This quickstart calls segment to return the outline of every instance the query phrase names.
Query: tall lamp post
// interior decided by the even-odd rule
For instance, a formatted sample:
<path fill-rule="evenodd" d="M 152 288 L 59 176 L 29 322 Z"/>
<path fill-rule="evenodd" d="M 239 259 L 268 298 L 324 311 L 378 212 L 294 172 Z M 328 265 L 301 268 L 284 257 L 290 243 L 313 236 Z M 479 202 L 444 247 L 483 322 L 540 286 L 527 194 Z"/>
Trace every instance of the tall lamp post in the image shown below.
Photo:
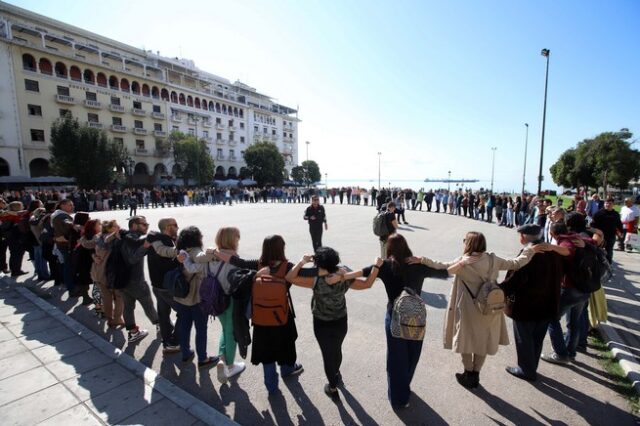
<path fill-rule="evenodd" d="M 498 147 L 493 147 L 491 148 L 492 152 L 492 166 L 491 183 L 491 187 L 490 191 L 493 193 L 494 184 L 494 180 L 495 160 L 495 155 L 497 148 Z"/>
<path fill-rule="evenodd" d="M 325 173 L 325 185 L 327 192 L 328 190 L 328 173 Z"/>
<path fill-rule="evenodd" d="M 381 187 L 381 152 L 378 152 L 379 161 L 378 162 L 378 191 L 380 191 Z"/>
<path fill-rule="evenodd" d="M 524 159 L 523 173 L 522 186 L 522 190 L 521 194 L 524 195 L 525 191 L 525 180 L 526 174 L 527 156 L 528 136 L 529 127 L 528 123 L 524 123 L 526 130 L 525 144 Z"/>
<path fill-rule="evenodd" d="M 451 175 L 451 171 L 448 171 L 448 192 L 450 192 Z"/>
<path fill-rule="evenodd" d="M 308 141 L 305 142 L 306 146 L 306 161 L 310 160 L 309 159 L 309 148 L 310 142 Z"/>
<path fill-rule="evenodd" d="M 547 98 L 548 79 L 549 63 L 550 49 L 542 49 L 540 54 L 546 58 L 546 70 L 545 79 L 544 102 L 543 110 L 542 133 L 541 140 L 540 163 L 539 168 L 538 183 L 537 194 L 540 195 L 543 176 L 542 174 L 543 166 L 544 140 L 545 136 L 546 114 Z"/>

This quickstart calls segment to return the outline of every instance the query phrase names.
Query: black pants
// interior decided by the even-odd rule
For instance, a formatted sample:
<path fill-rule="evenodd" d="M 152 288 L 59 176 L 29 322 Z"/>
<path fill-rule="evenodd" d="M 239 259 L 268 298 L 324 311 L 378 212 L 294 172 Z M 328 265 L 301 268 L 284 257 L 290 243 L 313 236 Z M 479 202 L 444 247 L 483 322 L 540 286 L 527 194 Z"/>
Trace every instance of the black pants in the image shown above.
<path fill-rule="evenodd" d="M 168 291 L 166 290 L 153 287 L 152 290 L 155 296 L 161 336 L 162 336 L 162 340 L 163 346 L 174 346 L 179 344 L 179 337 L 177 328 L 172 323 L 170 317 L 172 309 L 176 311 L 176 303 L 170 295 Z"/>
<path fill-rule="evenodd" d="M 538 365 L 542 350 L 544 338 L 548 329 L 549 321 L 513 321 L 514 337 L 516 346 L 518 365 L 526 376 L 531 378 L 535 378 Z"/>
<path fill-rule="evenodd" d="M 0 266 L 1 270 L 8 270 L 7 257 L 7 253 L 8 243 L 6 238 L 1 238 L 0 241 Z"/>
<path fill-rule="evenodd" d="M 310 226 L 309 231 L 311 235 L 312 241 L 313 251 L 315 252 L 318 248 L 322 246 L 322 235 L 323 231 L 322 224 L 318 227 L 319 226 Z"/>
<path fill-rule="evenodd" d="M 321 349 L 325 373 L 329 383 L 332 388 L 336 387 L 338 383 L 342 358 L 342 353 L 341 348 L 348 329 L 347 315 L 337 320 L 329 321 L 324 321 L 314 317 L 313 323 L 315 336 Z"/>
<path fill-rule="evenodd" d="M 9 265 L 12 276 L 21 272 L 23 258 L 25 253 L 25 249 L 22 243 L 18 241 L 9 240 L 9 250 L 10 254 Z"/>

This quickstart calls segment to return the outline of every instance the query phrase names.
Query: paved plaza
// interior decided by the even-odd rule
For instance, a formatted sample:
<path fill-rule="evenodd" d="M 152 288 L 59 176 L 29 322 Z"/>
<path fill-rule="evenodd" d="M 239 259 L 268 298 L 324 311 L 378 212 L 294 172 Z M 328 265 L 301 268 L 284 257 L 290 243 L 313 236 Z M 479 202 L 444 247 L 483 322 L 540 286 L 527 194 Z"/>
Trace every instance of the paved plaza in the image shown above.
<path fill-rule="evenodd" d="M 496 356 L 489 357 L 481 373 L 481 388 L 470 392 L 456 383 L 453 373 L 462 371 L 460 356 L 442 348 L 442 325 L 451 284 L 450 280 L 425 280 L 422 294 L 428 305 L 429 322 L 422 355 L 413 382 L 410 409 L 392 411 L 386 396 L 384 316 L 387 296 L 379 280 L 370 290 L 348 293 L 349 330 L 343 346 L 344 357 L 341 369 L 345 384 L 337 404 L 323 394 L 325 380 L 319 347 L 314 337 L 310 310 L 311 290 L 294 287 L 292 291 L 299 337 L 297 343 L 298 358 L 305 368 L 303 375 L 280 382 L 281 394 L 269 398 L 263 383 L 262 367 L 249 364 L 245 372 L 222 386 L 215 377 L 215 369 L 200 372 L 193 364 L 183 365 L 179 355 L 162 356 L 161 340 L 155 339 L 155 331 L 138 306 L 136 314 L 139 323 L 150 330 L 150 336 L 136 344 L 128 345 L 124 330 L 110 330 L 75 299 L 69 300 L 61 288 L 52 287 L 52 281 L 34 290 L 40 294 L 50 295 L 49 302 L 113 345 L 150 368 L 165 379 L 241 425 L 434 424 L 570 424 L 635 425 L 639 420 L 630 414 L 627 401 L 615 392 L 608 374 L 602 370 L 592 349 L 586 354 L 580 354 L 570 367 L 561 367 L 541 362 L 538 382 L 528 383 L 511 377 L 503 369 L 515 362 L 515 345 L 502 347 Z M 41 391 L 72 398 L 64 402 L 96 423 L 159 424 L 156 417 L 145 418 L 143 414 L 166 410 L 176 424 L 193 424 L 200 419 L 177 406 L 161 407 L 161 402 L 174 403 L 154 389 L 154 382 L 135 376 L 76 336 L 67 336 L 69 349 L 54 355 L 46 338 L 39 346 L 44 354 L 51 352 L 57 363 L 53 370 L 42 358 L 22 362 L 19 373 L 8 359 L 17 354 L 33 352 L 28 344 L 39 336 L 50 336 L 47 326 L 31 329 L 15 315 L 42 315 L 40 307 L 21 301 L 19 310 L 3 297 L 2 318 L 9 314 L 15 322 L 3 323 L 1 345 L 16 347 L 14 355 L 1 351 L 0 400 L 0 417 L 12 419 L 2 424 L 37 424 L 9 414 L 17 407 L 32 409 L 35 388 L 27 387 L 12 391 L 20 379 L 40 381 Z M 206 245 L 213 245 L 214 234 L 220 226 L 236 226 L 241 230 L 240 255 L 246 258 L 258 258 L 264 236 L 281 233 L 287 243 L 286 254 L 293 263 L 311 250 L 311 242 L 303 216 L 304 204 L 244 204 L 231 206 L 209 206 L 140 210 L 155 230 L 159 217 L 176 216 L 179 226 L 196 225 L 203 231 Z M 482 231 L 487 237 L 489 250 L 504 257 L 514 257 L 520 249 L 516 231 L 451 215 L 411 211 L 406 214 L 409 225 L 402 225 L 400 231 L 408 240 L 414 254 L 448 261 L 461 254 L 463 234 L 470 230 Z M 356 269 L 371 264 L 380 251 L 370 225 L 375 211 L 372 207 L 327 204 L 328 228 L 322 242 L 338 250 L 344 264 Z M 606 288 L 619 304 L 638 306 L 638 255 L 616 252 L 616 279 Z M 107 367 L 123 371 L 108 378 L 115 384 L 91 392 L 82 386 L 85 375 Z M 110 405 L 104 401 L 115 386 L 130 394 L 137 403 L 124 415 L 113 408 L 123 396 Z M 628 309 L 623 314 L 611 316 L 615 326 L 637 336 L 638 314 Z M 217 319 L 209 322 L 208 351 L 216 355 L 221 328 Z M 72 371 L 73 358 L 95 351 L 94 364 Z M 128 211 L 92 213 L 97 218 L 116 218 L 124 228 Z M 637 341 L 626 344 L 630 352 L 637 352 Z M 16 290 L 8 288 L 3 290 L 4 296 Z M 544 351 L 551 349 L 547 338 Z M 94 414 L 88 414 L 88 408 L 95 407 Z M 28 278 L 23 284 L 33 286 Z M 45 412 L 38 421 L 47 419 Z M 60 326 L 52 324 L 51 331 Z"/>

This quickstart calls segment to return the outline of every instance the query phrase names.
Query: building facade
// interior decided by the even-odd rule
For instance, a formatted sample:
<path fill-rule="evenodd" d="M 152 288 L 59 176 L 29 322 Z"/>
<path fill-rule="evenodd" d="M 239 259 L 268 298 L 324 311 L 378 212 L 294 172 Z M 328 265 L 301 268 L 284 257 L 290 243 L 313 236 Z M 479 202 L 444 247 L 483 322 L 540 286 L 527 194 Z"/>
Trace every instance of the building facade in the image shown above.
<path fill-rule="evenodd" d="M 175 130 L 194 135 L 206 141 L 216 166 L 216 178 L 238 178 L 244 165 L 243 154 L 245 149 L 255 142 L 266 141 L 275 143 L 284 158 L 287 172 L 297 164 L 298 120 L 296 110 L 274 102 L 271 98 L 238 81 L 233 82 L 201 70 L 190 60 L 163 57 L 156 53 L 139 49 L 25 10 L 0 1 L 0 175 L 36 177 L 49 175 L 49 160 L 50 128 L 54 121 L 69 112 L 82 123 L 105 131 L 110 139 L 121 141 L 128 150 L 134 166 L 129 171 L 135 184 L 152 185 L 169 175 L 176 175 L 177 168 L 166 142 L 169 133 Z"/>

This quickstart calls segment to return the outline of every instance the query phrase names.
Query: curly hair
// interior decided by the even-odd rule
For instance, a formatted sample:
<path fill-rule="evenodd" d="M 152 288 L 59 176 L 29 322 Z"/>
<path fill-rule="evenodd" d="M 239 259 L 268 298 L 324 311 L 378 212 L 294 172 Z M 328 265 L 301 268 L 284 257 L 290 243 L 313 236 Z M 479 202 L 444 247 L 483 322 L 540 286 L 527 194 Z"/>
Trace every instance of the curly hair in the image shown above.
<path fill-rule="evenodd" d="M 329 247 L 324 247 L 324 246 L 317 249 L 314 255 L 314 263 L 318 268 L 322 268 L 326 270 L 330 273 L 335 273 L 338 269 L 338 265 L 340 261 L 339 253 L 335 250 Z"/>
<path fill-rule="evenodd" d="M 189 226 L 180 231 L 177 241 L 176 245 L 178 250 L 185 250 L 196 247 L 203 247 L 203 241 L 202 243 L 203 236 L 201 232 L 197 227 L 193 226 Z"/>

